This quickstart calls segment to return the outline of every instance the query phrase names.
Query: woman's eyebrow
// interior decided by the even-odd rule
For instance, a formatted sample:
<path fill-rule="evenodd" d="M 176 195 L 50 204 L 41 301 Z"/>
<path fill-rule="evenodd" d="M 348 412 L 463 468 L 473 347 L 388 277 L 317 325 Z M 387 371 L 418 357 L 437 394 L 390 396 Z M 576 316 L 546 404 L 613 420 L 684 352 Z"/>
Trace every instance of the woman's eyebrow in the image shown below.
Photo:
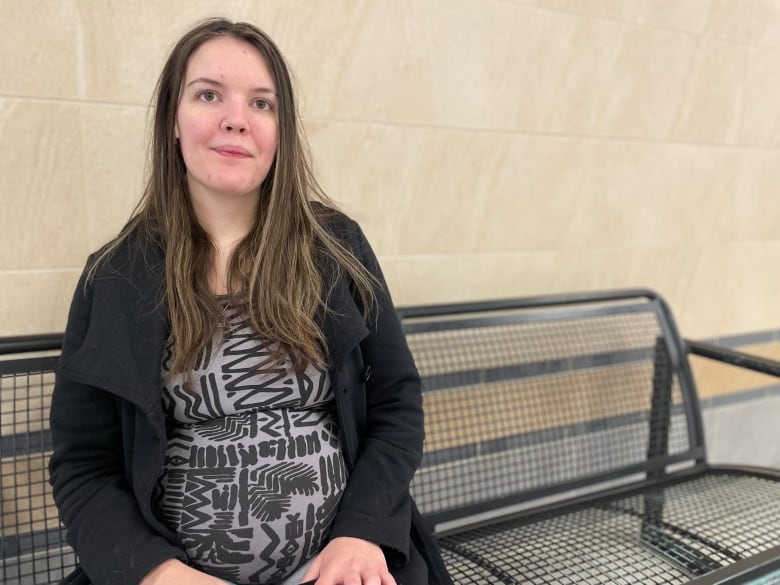
<path fill-rule="evenodd" d="M 223 84 L 220 82 L 209 78 L 203 77 L 199 77 L 187 83 L 187 87 L 188 87 L 197 83 L 203 83 L 219 87 L 223 87 Z"/>
<path fill-rule="evenodd" d="M 187 83 L 186 87 L 189 87 L 197 83 L 202 83 L 214 86 L 220 88 L 224 87 L 224 84 L 216 80 L 210 78 L 204 77 L 199 77 Z M 274 89 L 268 87 L 264 87 L 259 87 L 251 89 L 253 93 L 267 93 L 275 95 L 276 93 Z"/>

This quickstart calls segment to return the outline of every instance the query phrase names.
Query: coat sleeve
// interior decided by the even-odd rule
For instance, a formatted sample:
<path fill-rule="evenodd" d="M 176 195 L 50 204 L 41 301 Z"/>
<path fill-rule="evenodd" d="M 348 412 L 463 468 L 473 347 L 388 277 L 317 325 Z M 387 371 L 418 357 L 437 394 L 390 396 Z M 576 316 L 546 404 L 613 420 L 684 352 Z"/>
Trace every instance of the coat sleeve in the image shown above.
<path fill-rule="evenodd" d="M 77 554 L 82 568 L 93 583 L 126 584 L 137 583 L 153 568 L 168 558 L 186 559 L 184 552 L 171 544 L 165 537 L 153 530 L 145 520 L 130 486 L 124 458 L 120 400 L 108 391 L 71 379 L 63 367 L 82 346 L 90 323 L 94 285 L 86 286 L 83 274 L 73 298 L 66 329 L 62 355 L 56 374 L 50 416 L 53 450 L 49 464 L 50 478 L 54 499 L 67 532 L 67 539 Z"/>
<path fill-rule="evenodd" d="M 332 536 L 353 536 L 372 541 L 382 546 L 392 559 L 404 564 L 408 558 L 411 515 L 409 484 L 422 456 L 423 436 L 423 414 L 420 379 L 377 259 L 359 226 L 353 224 L 350 247 L 357 258 L 376 279 L 376 302 L 367 321 L 369 332 L 359 346 L 364 368 L 352 373 L 365 388 L 365 424 L 359 429 L 359 447 L 332 530 Z"/>

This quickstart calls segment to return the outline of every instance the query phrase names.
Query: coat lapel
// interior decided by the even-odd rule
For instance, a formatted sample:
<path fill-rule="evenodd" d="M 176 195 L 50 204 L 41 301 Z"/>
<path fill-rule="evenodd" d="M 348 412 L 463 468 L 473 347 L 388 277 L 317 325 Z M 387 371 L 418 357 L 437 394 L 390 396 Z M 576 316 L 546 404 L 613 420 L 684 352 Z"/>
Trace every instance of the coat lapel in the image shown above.
<path fill-rule="evenodd" d="M 343 363 L 346 356 L 369 332 L 362 314 L 359 308 L 356 304 L 344 278 L 340 278 L 328 298 L 328 308 L 320 320 L 320 325 L 326 339 L 328 354 L 327 359 L 331 367 L 336 367 Z"/>
<path fill-rule="evenodd" d="M 168 329 L 166 313 L 162 299 L 163 271 L 163 258 L 161 250 L 148 246 L 141 249 L 126 241 L 98 271 L 93 284 L 94 291 L 90 309 L 89 323 L 81 346 L 61 363 L 60 370 L 75 380 L 103 388 L 121 397 L 154 410 L 159 401 L 161 360 Z"/>

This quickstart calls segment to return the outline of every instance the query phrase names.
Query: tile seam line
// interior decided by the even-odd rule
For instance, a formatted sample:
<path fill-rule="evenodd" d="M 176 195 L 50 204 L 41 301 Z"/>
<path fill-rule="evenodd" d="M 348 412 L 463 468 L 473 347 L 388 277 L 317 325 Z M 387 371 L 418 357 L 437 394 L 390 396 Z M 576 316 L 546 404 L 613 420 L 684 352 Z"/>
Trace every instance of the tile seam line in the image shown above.
<path fill-rule="evenodd" d="M 509 257 L 556 253 L 582 252 L 577 247 L 570 248 L 531 248 L 516 250 L 459 251 L 446 252 L 406 253 L 399 253 L 395 252 L 384 254 L 380 251 L 376 252 L 383 260 L 406 260 L 410 258 L 435 259 L 458 257 L 477 258 L 485 256 L 505 256 Z M 650 250 L 659 251 L 674 252 L 683 246 L 649 246 L 632 246 L 624 247 L 612 246 L 588 248 L 586 252 L 603 253 L 623 251 L 630 252 L 636 252 Z M 739 248 L 769 245 L 778 245 L 780 242 L 774 241 L 765 242 L 761 241 L 748 241 L 744 242 L 731 242 L 714 246 L 708 246 L 702 249 L 717 251 L 727 248 Z M 346 207 L 343 203 L 337 202 L 339 206 Z M 352 208 L 353 215 L 360 217 Z"/>
<path fill-rule="evenodd" d="M 571 15 L 619 25 L 645 28 L 685 36 L 698 37 L 717 40 L 729 44 L 750 48 L 757 48 L 780 51 L 780 46 L 760 43 L 753 43 L 725 35 L 686 28 L 674 28 L 640 20 L 631 20 L 611 17 L 572 10 L 543 6 L 537 6 L 509 0 L 494 0 L 498 4 L 518 8 L 522 8 L 552 13 Z"/>
<path fill-rule="evenodd" d="M 13 269 L 0 269 L 0 275 L 15 275 L 38 274 L 65 273 L 79 273 L 83 271 L 83 267 L 79 268 L 59 268 Z"/>
<path fill-rule="evenodd" d="M 441 125 L 407 122 L 393 122 L 355 118 L 348 119 L 335 116 L 300 116 L 303 122 L 321 123 L 328 122 L 349 125 L 375 126 L 393 128 L 408 128 L 438 131 L 490 134 L 513 136 L 545 137 L 553 139 L 576 139 L 597 142 L 659 145 L 687 147 L 695 146 L 704 148 L 766 152 L 779 152 L 780 147 L 752 145 L 738 142 L 730 143 L 721 143 L 667 139 L 646 138 L 635 136 L 604 135 L 569 132 L 553 132 L 536 130 L 509 129 L 481 126 L 465 126 Z M 111 108 L 131 108 L 139 110 L 147 110 L 151 107 L 132 103 L 108 102 L 70 98 L 51 98 L 35 96 L 0 94 L 0 99 L 48 103 L 61 103 L 75 105 L 87 105 Z"/>
<path fill-rule="evenodd" d="M 129 108 L 147 110 L 151 109 L 151 105 L 146 105 L 130 102 L 111 102 L 100 100 L 95 100 L 67 97 L 52 97 L 18 94 L 4 93 L 0 93 L 0 99 L 36 102 L 45 103 L 58 103 L 70 105 L 82 105 L 97 106 L 111 108 Z"/>
<path fill-rule="evenodd" d="M 468 133 L 473 132 L 488 134 L 499 134 L 511 136 L 522 136 L 545 137 L 560 139 L 577 139 L 598 142 L 607 142 L 662 145 L 675 146 L 691 146 L 721 149 L 761 151 L 768 152 L 779 151 L 780 147 L 759 146 L 741 143 L 712 143 L 708 142 L 645 138 L 634 136 L 622 136 L 525 130 L 510 130 L 498 128 L 471 126 L 454 126 L 414 123 L 375 121 L 355 118 L 351 119 L 335 117 L 311 116 L 302 116 L 302 121 L 316 123 L 333 122 L 346 125 L 358 125 L 439 130 Z"/>

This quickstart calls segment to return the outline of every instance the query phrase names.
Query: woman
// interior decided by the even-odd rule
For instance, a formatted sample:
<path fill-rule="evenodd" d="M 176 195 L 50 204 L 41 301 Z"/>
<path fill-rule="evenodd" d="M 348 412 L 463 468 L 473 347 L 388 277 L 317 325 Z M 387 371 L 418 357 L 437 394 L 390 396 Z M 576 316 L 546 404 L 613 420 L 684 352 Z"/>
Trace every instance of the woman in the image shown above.
<path fill-rule="evenodd" d="M 407 487 L 421 456 L 423 427 L 419 380 L 375 257 L 358 226 L 331 207 L 313 178 L 307 161 L 287 67 L 278 49 L 266 35 L 249 24 L 212 19 L 191 30 L 176 44 L 158 80 L 150 152 L 150 172 L 143 199 L 119 236 L 90 258 L 73 299 L 50 410 L 54 451 L 49 465 L 54 497 L 80 563 L 66 583 L 131 584 L 297 583 L 316 580 L 317 585 L 409 585 L 450 582 L 431 537 L 424 531 Z"/>

